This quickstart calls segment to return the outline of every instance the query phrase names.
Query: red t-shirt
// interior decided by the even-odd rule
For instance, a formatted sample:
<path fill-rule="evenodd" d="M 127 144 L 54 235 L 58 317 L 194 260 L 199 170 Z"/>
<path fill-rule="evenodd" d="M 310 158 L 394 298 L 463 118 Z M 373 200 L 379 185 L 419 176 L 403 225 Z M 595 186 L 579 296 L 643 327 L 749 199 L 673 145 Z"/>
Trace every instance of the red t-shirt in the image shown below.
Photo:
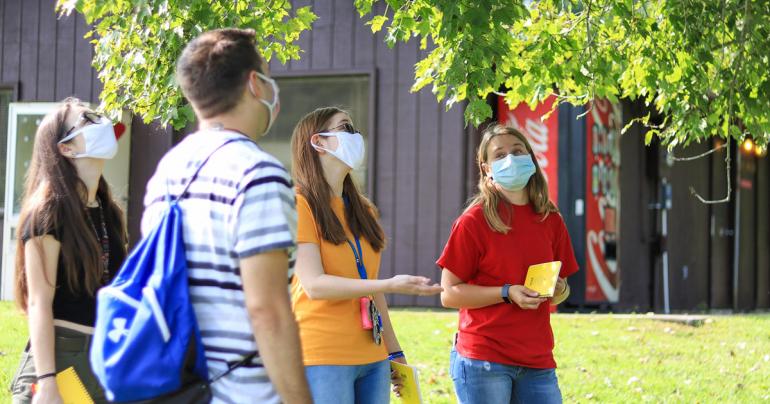
<path fill-rule="evenodd" d="M 536 214 L 530 205 L 508 205 L 512 207 L 511 229 L 506 235 L 493 231 L 486 222 L 481 205 L 474 206 L 455 221 L 448 241 L 437 265 L 448 270 L 468 284 L 487 286 L 495 286 L 523 284 L 530 265 L 553 261 L 562 261 L 560 276 L 566 277 L 578 271 L 578 267 L 569 236 L 562 218 L 559 214 L 551 212 L 543 222 L 542 215 Z M 476 309 L 460 309 L 459 314 L 459 334 L 456 349 L 462 355 L 469 358 L 532 368 L 556 368 L 552 353 L 554 340 L 550 322 L 549 303 L 545 302 L 534 310 L 523 310 L 515 304 L 506 304 L 501 299 L 500 303 Z M 501 202 L 500 211 L 503 221 L 508 216 L 506 207 Z"/>

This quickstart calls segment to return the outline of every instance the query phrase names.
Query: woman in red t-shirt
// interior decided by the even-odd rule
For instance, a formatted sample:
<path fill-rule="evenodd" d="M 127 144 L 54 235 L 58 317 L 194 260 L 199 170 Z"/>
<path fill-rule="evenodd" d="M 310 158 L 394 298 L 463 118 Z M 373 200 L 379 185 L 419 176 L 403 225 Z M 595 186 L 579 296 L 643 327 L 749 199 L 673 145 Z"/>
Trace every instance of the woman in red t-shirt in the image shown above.
<path fill-rule="evenodd" d="M 479 192 L 462 215 L 455 221 L 447 244 L 437 263 L 442 269 L 442 305 L 460 309 L 459 329 L 450 361 L 451 373 L 460 403 L 560 403 L 562 399 L 555 371 L 556 364 L 553 358 L 553 334 L 550 326 L 549 300 L 523 286 L 529 265 L 561 260 L 562 264 L 555 292 L 550 304 L 558 304 L 568 296 L 569 289 L 565 279 L 578 269 L 566 227 L 556 207 L 549 199 L 546 181 L 527 139 L 515 129 L 495 124 L 484 131 L 477 155 L 480 173 Z"/>

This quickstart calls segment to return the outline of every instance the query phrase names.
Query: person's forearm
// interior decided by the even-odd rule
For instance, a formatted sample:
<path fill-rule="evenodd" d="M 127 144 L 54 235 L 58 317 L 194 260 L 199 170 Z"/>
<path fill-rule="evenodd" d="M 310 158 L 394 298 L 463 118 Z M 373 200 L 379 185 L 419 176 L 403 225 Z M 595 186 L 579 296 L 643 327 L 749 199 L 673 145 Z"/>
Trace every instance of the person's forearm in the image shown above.
<path fill-rule="evenodd" d="M 570 289 L 569 284 L 565 284 L 565 288 L 559 294 L 555 295 L 552 299 L 552 303 L 553 305 L 557 305 L 562 303 L 569 297 L 570 293 Z"/>
<path fill-rule="evenodd" d="M 41 375 L 56 372 L 55 353 L 55 342 L 53 320 L 52 308 L 50 304 L 38 304 L 31 300 L 28 309 L 28 318 L 31 347 L 36 373 L 37 375 Z"/>
<path fill-rule="evenodd" d="M 388 354 L 397 351 L 402 351 L 389 316 L 389 310 L 386 299 L 382 293 L 374 295 L 374 299 L 376 306 L 380 312 L 383 324 L 383 338 Z"/>
<path fill-rule="evenodd" d="M 252 314 L 252 326 L 263 362 L 271 380 L 282 399 L 286 403 L 308 403 L 312 402 L 305 374 L 297 325 L 288 301 L 264 309 Z"/>
<path fill-rule="evenodd" d="M 301 280 L 302 287 L 311 299 L 323 299 L 327 300 L 342 299 L 350 299 L 380 293 L 385 293 L 389 292 L 389 287 L 388 280 L 374 279 L 361 279 L 349 278 L 325 274 L 321 274 L 311 279 Z"/>
<path fill-rule="evenodd" d="M 444 290 L 441 294 L 441 299 L 442 305 L 449 308 L 466 309 L 471 309 L 484 307 L 504 302 L 501 297 L 502 285 L 498 286 L 483 286 L 461 283 L 448 287 L 445 286 Z"/>

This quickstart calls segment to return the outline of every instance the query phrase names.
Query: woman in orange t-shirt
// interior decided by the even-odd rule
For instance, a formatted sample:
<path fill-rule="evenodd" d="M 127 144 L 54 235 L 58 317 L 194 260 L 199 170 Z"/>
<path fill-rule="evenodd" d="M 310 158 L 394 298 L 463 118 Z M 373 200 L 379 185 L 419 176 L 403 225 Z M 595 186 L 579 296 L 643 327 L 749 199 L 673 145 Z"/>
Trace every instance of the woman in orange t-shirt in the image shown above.
<path fill-rule="evenodd" d="M 385 236 L 377 219 L 375 206 L 359 192 L 349 173 L 364 161 L 364 144 L 362 136 L 354 129 L 348 113 L 336 108 L 320 108 L 306 115 L 295 127 L 292 138 L 292 173 L 297 185 L 297 209 L 298 213 L 296 275 L 292 282 L 292 303 L 299 326 L 307 377 L 315 403 L 385 403 L 389 401 L 390 359 L 407 363 L 390 322 L 384 293 L 427 295 L 440 293 L 441 287 L 423 276 L 399 275 L 383 280 L 377 279 L 381 252 L 385 246 Z M 399 392 L 398 380 L 394 380 L 394 391 Z"/>

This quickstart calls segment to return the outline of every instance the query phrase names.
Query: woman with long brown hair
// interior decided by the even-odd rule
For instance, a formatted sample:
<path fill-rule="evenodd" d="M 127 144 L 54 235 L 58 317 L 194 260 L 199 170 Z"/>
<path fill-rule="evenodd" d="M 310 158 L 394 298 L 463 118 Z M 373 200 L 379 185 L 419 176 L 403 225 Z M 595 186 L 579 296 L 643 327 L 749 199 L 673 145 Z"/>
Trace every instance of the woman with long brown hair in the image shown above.
<path fill-rule="evenodd" d="M 455 221 L 449 239 L 437 264 L 442 270 L 442 305 L 460 310 L 459 330 L 450 357 L 450 369 L 459 403 L 560 403 L 561 399 L 552 352 L 553 342 L 547 298 L 524 286 L 528 266 L 560 260 L 562 265 L 551 304 L 558 304 L 568 296 L 569 289 L 564 278 L 576 272 L 578 268 L 564 221 L 549 198 L 546 181 L 527 138 L 514 128 L 493 124 L 484 131 L 477 155 L 479 174 L 478 192 L 462 215 Z"/>
<path fill-rule="evenodd" d="M 439 293 L 442 289 L 423 276 L 397 275 L 389 279 L 377 280 L 381 253 L 385 246 L 385 235 L 377 219 L 377 211 L 373 204 L 359 192 L 350 173 L 364 161 L 364 144 L 362 136 L 355 129 L 348 113 L 337 108 L 320 108 L 306 115 L 295 127 L 292 138 L 292 173 L 297 186 L 297 206 L 298 214 L 296 276 L 292 283 L 292 299 L 294 311 L 299 325 L 307 376 L 314 402 L 323 404 L 388 403 L 390 369 L 388 358 L 407 363 L 391 325 L 384 293 L 427 295 Z M 398 380 L 394 380 L 394 390 L 398 391 Z"/>
<path fill-rule="evenodd" d="M 122 212 L 113 199 L 108 185 L 102 174 L 105 162 L 117 153 L 117 141 L 112 123 L 75 99 L 67 98 L 60 107 L 44 118 L 36 133 L 31 163 L 26 179 L 17 232 L 15 290 L 16 302 L 28 317 L 30 339 L 12 383 L 13 403 L 60 403 L 55 374 L 72 366 L 96 402 L 106 402 L 103 392 L 92 372 L 88 360 L 88 349 L 96 314 L 95 293 L 114 276 L 125 257 L 127 236 Z"/>

